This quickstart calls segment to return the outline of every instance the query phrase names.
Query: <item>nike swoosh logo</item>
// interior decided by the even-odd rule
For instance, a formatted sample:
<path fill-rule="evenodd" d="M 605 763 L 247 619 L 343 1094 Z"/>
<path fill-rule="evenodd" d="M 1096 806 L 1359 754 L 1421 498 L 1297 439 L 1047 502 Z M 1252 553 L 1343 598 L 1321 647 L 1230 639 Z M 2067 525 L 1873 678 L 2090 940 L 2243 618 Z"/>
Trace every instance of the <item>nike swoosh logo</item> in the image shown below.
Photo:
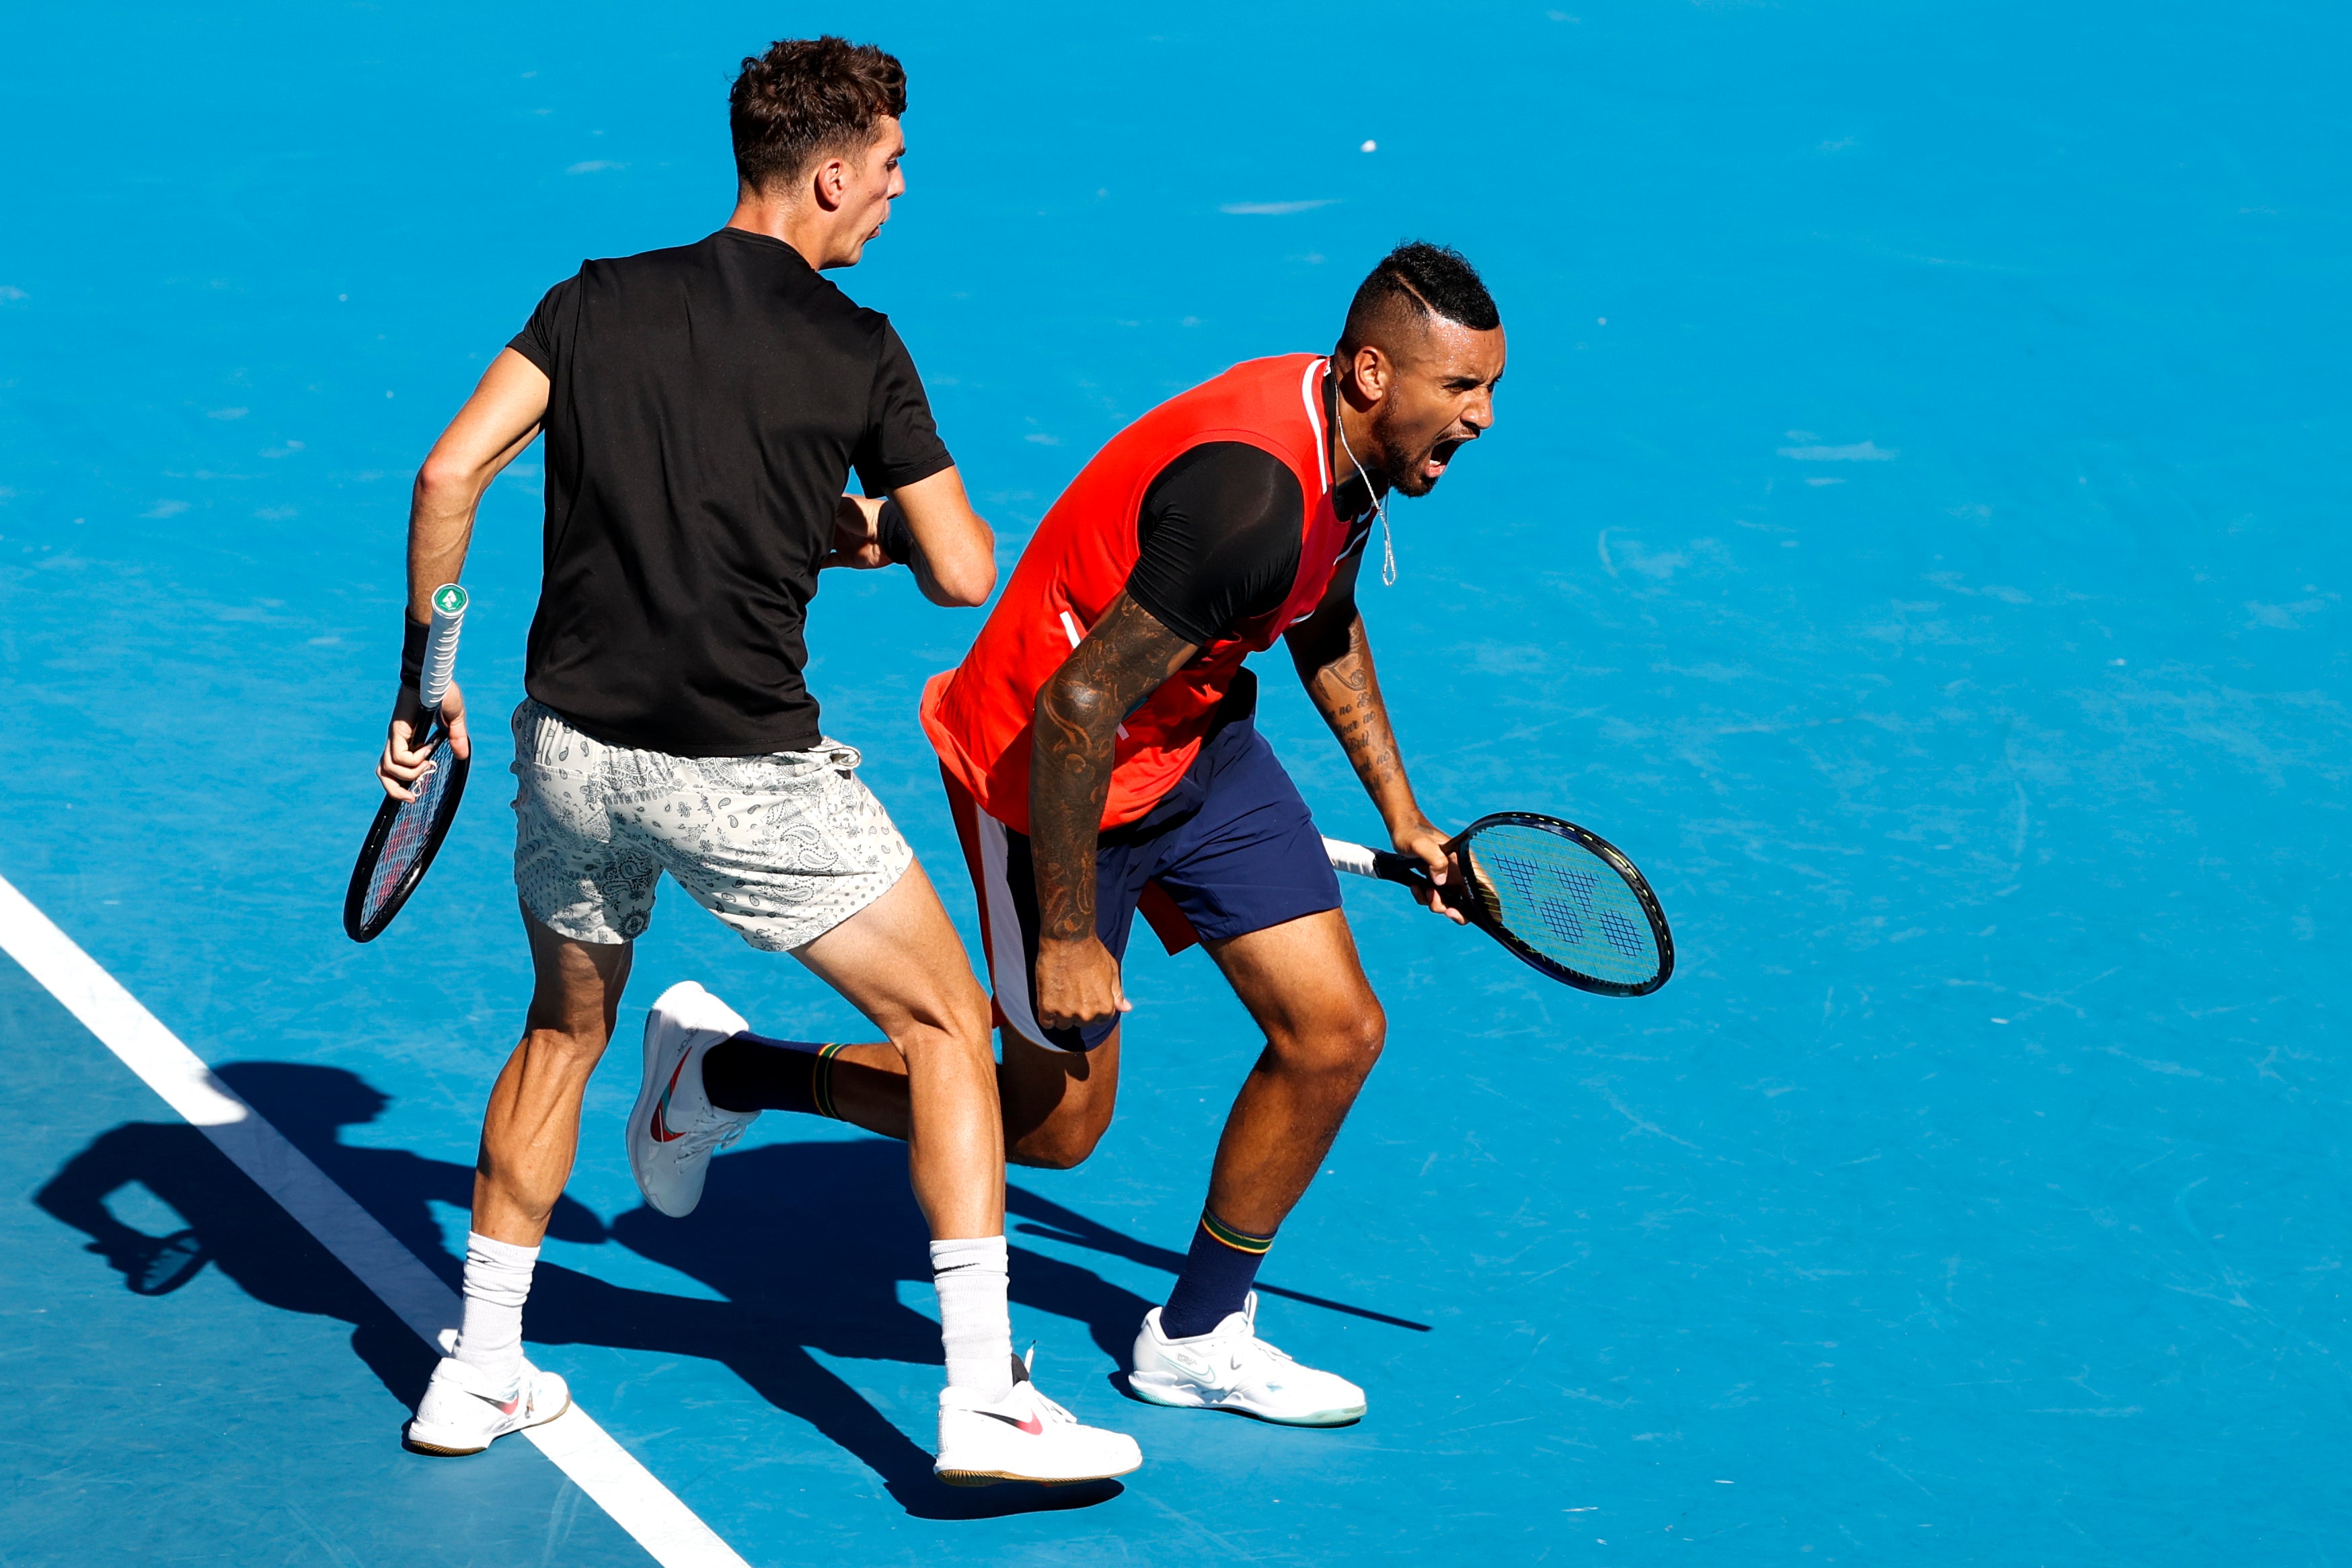
<path fill-rule="evenodd" d="M 974 1413 L 996 1419 L 1032 1436 L 1042 1436 L 1043 1427 L 1041 1418 L 1034 1415 L 1024 1419 L 1016 1420 L 1011 1416 L 997 1412 L 982 1410 Z"/>
<path fill-rule="evenodd" d="M 666 1121 L 666 1112 L 687 1061 L 688 1057 L 683 1054 L 652 1113 L 650 1134 L 657 1142 L 674 1141 L 684 1134 L 668 1131 Z"/>

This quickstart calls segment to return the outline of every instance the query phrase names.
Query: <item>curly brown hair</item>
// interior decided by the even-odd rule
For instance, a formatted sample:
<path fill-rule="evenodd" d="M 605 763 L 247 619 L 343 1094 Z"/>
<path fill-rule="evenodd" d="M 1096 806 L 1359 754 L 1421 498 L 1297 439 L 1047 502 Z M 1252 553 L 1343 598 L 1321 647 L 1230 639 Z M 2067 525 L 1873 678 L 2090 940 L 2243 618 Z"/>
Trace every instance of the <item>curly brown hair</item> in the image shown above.
<path fill-rule="evenodd" d="M 870 143 L 878 120 L 904 115 L 907 101 L 905 71 L 897 58 L 872 45 L 854 45 L 836 36 L 776 41 L 762 56 L 746 57 L 730 95 L 732 141 L 740 179 L 756 191 L 794 179 L 824 155 L 855 153 Z"/>

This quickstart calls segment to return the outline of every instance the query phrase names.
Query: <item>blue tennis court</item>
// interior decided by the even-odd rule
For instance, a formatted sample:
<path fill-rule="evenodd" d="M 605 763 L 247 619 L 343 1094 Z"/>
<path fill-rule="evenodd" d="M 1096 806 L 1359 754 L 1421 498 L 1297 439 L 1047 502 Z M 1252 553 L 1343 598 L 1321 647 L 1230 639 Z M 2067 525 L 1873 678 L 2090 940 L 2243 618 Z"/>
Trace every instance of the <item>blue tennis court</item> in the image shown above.
<path fill-rule="evenodd" d="M 1534 4 L 1321 7 L 151 6 L 16 12 L 0 79 L 0 874 L 415 1261 L 422 1291 L 457 1281 L 481 1104 L 530 989 L 510 875 L 506 737 L 538 576 L 541 471 L 529 453 L 484 503 L 462 671 L 482 739 L 467 810 L 409 913 L 368 947 L 338 925 L 392 691 L 409 478 L 488 360 L 579 260 L 688 242 L 726 220 L 725 87 L 740 57 L 783 33 L 845 32 L 907 61 L 909 195 L 843 288 L 899 328 L 1008 567 L 1062 485 L 1124 423 L 1242 358 L 1328 348 L 1356 278 L 1401 236 L 1458 246 L 1492 284 L 1513 350 L 1496 425 L 1433 497 L 1396 508 L 1400 581 L 1362 596 L 1422 800 L 1446 827 L 1513 807 L 1589 823 L 1646 869 L 1676 927 L 1678 974 L 1645 1000 L 1584 997 L 1362 883 L 1348 911 L 1392 1022 L 1385 1060 L 1262 1276 L 1279 1343 L 1364 1384 L 1370 1415 L 1344 1430 L 1286 1429 L 1130 1402 L 1112 1376 L 1182 1256 L 1225 1108 L 1261 1041 L 1210 965 L 1136 942 L 1120 1116 L 1089 1165 L 1012 1176 L 1013 1328 L 1077 1416 L 1133 1433 L 1147 1463 L 1118 1487 L 956 1491 L 929 1472 L 939 1330 L 900 1146 L 780 1113 L 723 1156 L 691 1220 L 642 1208 L 620 1142 L 644 1005 L 682 977 L 813 1040 L 865 1038 L 854 1013 L 790 961 L 756 955 L 666 886 L 531 1299 L 530 1346 L 651 1484 L 748 1563 L 1671 1562 L 2119 1564 L 2346 1561 L 2347 794 L 2352 778 L 2343 73 L 2352 23 L 2326 6 Z M 540 1448 L 429 1461 L 397 1442 L 434 1356 L 409 1324 L 54 994 L 16 915 L 0 972 L 4 1563 L 637 1563 L 649 1548 Z M 810 685 L 978 943 L 917 695 L 979 628 L 888 574 L 830 574 L 812 615 Z M 1380 824 L 1276 653 L 1261 723 L 1333 835 L 1372 838 Z"/>

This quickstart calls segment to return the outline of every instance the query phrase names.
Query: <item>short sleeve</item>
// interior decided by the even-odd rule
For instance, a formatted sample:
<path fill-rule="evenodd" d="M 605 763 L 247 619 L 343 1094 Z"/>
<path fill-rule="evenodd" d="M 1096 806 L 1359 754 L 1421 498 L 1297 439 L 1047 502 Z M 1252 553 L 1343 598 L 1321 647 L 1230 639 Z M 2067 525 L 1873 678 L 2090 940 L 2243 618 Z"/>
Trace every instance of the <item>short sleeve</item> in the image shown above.
<path fill-rule="evenodd" d="M 938 434 L 928 399 L 910 355 L 897 333 L 886 321 L 871 393 L 866 430 L 853 455 L 853 463 L 866 494 L 883 494 L 933 476 L 951 466 L 954 461 Z"/>
<path fill-rule="evenodd" d="M 1295 587 L 1302 547 L 1304 496 L 1297 477 L 1282 460 L 1246 443 L 1215 442 L 1194 447 L 1172 461 L 1148 487 L 1139 518 L 1139 556 L 1127 581 L 1127 593 L 1161 625 L 1194 645 L 1203 646 L 1231 635 L 1239 623 L 1278 608 Z"/>
<path fill-rule="evenodd" d="M 556 378 L 560 349 L 564 338 L 562 323 L 578 291 L 579 279 L 576 275 L 555 285 L 543 297 L 523 329 L 509 340 L 509 347 L 524 356 L 552 381 Z"/>

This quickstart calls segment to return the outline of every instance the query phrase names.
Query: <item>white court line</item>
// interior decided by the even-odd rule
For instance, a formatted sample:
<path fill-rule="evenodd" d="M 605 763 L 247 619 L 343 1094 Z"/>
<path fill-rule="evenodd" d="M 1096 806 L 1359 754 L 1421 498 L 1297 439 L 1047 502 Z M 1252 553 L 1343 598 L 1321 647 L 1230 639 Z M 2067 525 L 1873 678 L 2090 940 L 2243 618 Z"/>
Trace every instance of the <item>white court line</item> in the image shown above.
<path fill-rule="evenodd" d="M 154 1091 L 283 1207 L 437 1353 L 459 1323 L 460 1301 L 455 1292 L 212 1072 L 200 1059 L 9 883 L 0 877 L 0 950 L 5 950 Z M 524 1434 L 665 1568 L 749 1568 L 744 1560 L 575 1404 L 564 1416 Z"/>

